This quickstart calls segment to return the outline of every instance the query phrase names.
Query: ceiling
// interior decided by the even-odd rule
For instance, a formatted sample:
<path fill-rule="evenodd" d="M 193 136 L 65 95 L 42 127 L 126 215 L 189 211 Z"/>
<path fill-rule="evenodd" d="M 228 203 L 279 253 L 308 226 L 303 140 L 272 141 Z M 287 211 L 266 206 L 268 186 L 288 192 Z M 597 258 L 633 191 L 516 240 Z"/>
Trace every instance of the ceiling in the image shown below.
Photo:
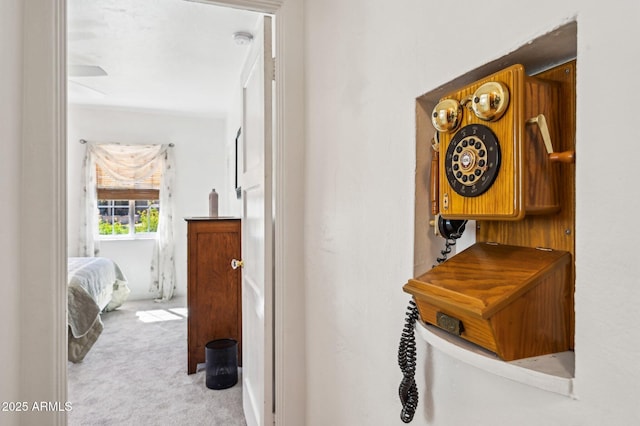
<path fill-rule="evenodd" d="M 225 114 L 230 99 L 237 89 L 236 82 L 249 48 L 249 44 L 239 45 L 232 39 L 235 32 L 253 32 L 259 17 L 257 13 L 180 0 L 68 0 L 68 103 L 173 111 L 189 113 Z M 95 75 L 101 68 L 107 75 Z"/>

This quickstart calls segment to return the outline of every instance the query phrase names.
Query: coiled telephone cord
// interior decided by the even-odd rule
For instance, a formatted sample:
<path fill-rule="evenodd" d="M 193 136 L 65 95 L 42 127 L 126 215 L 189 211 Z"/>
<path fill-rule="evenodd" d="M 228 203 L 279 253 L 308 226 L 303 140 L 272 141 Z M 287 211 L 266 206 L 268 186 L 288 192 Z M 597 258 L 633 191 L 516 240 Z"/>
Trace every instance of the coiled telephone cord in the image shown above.
<path fill-rule="evenodd" d="M 401 383 L 399 387 L 399 396 L 402 404 L 401 419 L 404 423 L 408 423 L 412 421 L 414 415 L 418 404 L 418 389 L 415 381 L 416 361 L 416 350 L 415 331 L 414 327 L 419 315 L 415 302 L 411 300 L 407 308 L 405 323 L 401 337 L 398 352 L 398 362 L 403 375 Z"/>
<path fill-rule="evenodd" d="M 406 313 L 406 318 L 399 345 L 398 352 L 398 361 L 403 377 L 399 387 L 399 395 L 402 406 L 400 418 L 405 423 L 410 423 L 413 419 L 418 403 L 418 389 L 415 381 L 416 361 L 416 353 L 415 324 L 419 317 L 419 313 L 416 305 L 414 301 L 410 300 Z M 455 245 L 457 239 L 461 237 L 467 221 L 461 221 L 455 222 L 456 227 L 445 234 L 445 248 L 440 252 L 441 256 L 436 259 L 438 264 L 445 262 L 451 251 L 451 247 Z"/>
<path fill-rule="evenodd" d="M 464 231 L 468 220 L 444 220 L 444 224 L 440 228 L 442 236 L 445 238 L 445 245 L 444 249 L 440 251 L 441 256 L 436 258 L 438 264 L 445 262 L 451 252 L 451 248 L 456 245 L 456 240 L 460 238 Z"/>

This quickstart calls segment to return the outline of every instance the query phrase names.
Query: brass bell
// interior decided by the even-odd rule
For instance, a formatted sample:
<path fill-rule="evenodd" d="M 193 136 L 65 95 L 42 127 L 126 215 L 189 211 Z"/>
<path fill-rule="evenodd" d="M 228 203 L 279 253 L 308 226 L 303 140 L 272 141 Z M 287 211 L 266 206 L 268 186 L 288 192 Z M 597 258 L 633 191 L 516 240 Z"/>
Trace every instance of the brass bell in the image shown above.
<path fill-rule="evenodd" d="M 460 124 L 462 117 L 462 107 L 459 102 L 453 99 L 445 99 L 438 103 L 435 107 L 432 114 L 432 122 L 434 127 L 441 132 L 450 132 L 455 130 Z"/>
<path fill-rule="evenodd" d="M 509 103 L 509 92 L 507 86 L 500 82 L 495 81 L 482 84 L 474 93 L 472 97 L 472 108 L 476 116 L 481 119 L 487 121 L 497 121 L 505 112 Z"/>

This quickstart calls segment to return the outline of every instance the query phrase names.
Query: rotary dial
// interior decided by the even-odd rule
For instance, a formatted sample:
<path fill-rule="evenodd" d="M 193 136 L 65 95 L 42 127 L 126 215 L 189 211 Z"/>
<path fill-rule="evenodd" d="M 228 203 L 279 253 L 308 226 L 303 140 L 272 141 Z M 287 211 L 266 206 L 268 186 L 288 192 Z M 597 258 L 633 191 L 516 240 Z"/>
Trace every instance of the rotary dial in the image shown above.
<path fill-rule="evenodd" d="M 488 127 L 481 125 L 468 125 L 459 130 L 454 136 L 448 146 L 445 159 L 445 172 L 450 185 L 457 194 L 469 197 L 479 195 L 488 190 L 495 180 L 500 165 L 500 147 L 494 134 Z"/>

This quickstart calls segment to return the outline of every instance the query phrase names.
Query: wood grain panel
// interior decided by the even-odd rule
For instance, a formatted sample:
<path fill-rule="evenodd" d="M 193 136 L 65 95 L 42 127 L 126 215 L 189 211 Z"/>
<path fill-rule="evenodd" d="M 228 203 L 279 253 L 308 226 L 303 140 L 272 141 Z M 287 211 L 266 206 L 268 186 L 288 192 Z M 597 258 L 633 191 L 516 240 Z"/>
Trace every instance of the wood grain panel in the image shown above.
<path fill-rule="evenodd" d="M 477 221 L 476 241 L 490 241 L 507 244 L 531 247 L 544 247 L 570 252 L 575 266 L 575 164 L 555 163 L 551 165 L 555 173 L 557 198 L 561 209 L 556 213 L 547 215 L 527 215 L 523 220 L 514 222 L 500 221 Z M 552 105 L 557 105 L 554 113 L 548 112 L 549 116 L 548 123 L 555 152 L 575 151 L 576 75 L 576 61 L 572 61 L 536 75 L 540 79 L 549 81 L 558 86 L 558 90 L 554 92 L 554 96 L 547 101 Z M 573 265 L 568 278 L 570 285 L 569 294 L 574 295 L 575 268 Z M 573 343 L 574 318 L 573 299 L 570 300 L 570 317 L 571 339 Z M 534 127 L 528 131 L 537 131 Z M 529 115 L 534 114 L 529 109 Z"/>
<path fill-rule="evenodd" d="M 440 134 L 440 148 L 439 203 L 442 216 L 449 219 L 520 220 L 527 214 L 549 214 L 559 211 L 557 188 L 557 169 L 550 159 L 542 139 L 535 124 L 527 124 L 527 120 L 542 114 L 555 125 L 551 129 L 552 139 L 557 137 L 557 110 L 560 86 L 557 82 L 528 76 L 521 65 L 514 65 L 444 97 L 464 102 L 469 99 L 480 86 L 490 81 L 502 81 L 509 89 L 509 105 L 504 115 L 496 121 L 490 122 L 479 119 L 469 108 L 463 108 L 463 119 L 460 128 L 453 132 Z M 482 125 L 488 127 L 495 134 L 500 146 L 501 158 L 495 183 L 482 195 L 472 197 L 460 195 L 450 187 L 446 179 L 447 149 L 455 135 L 464 134 L 468 125 Z"/>
<path fill-rule="evenodd" d="M 569 350 L 570 333 L 569 323 L 572 307 L 568 289 L 572 287 L 569 278 L 572 266 L 571 256 L 568 252 L 541 250 L 535 248 L 481 243 L 477 243 L 417 278 L 409 280 L 403 289 L 413 295 L 419 309 L 422 320 L 437 326 L 437 313 L 441 312 L 461 320 L 465 331 L 459 336 L 493 351 L 506 360 L 510 360 Z"/>
<path fill-rule="evenodd" d="M 557 196 L 560 203 L 560 210 L 555 214 L 539 216 L 535 215 L 525 217 L 522 221 L 509 222 L 505 221 L 481 221 L 477 223 L 476 241 L 490 241 L 506 244 L 534 247 L 544 247 L 567 251 L 574 255 L 575 201 L 575 164 L 556 164 L 551 165 L 556 172 L 557 180 L 556 186 Z M 575 61 L 572 62 L 555 68 L 537 76 L 556 82 L 560 88 L 557 97 L 557 119 L 548 122 L 551 135 L 560 134 L 552 140 L 555 152 L 575 150 Z"/>
<path fill-rule="evenodd" d="M 213 219 L 211 220 L 188 220 L 188 277 L 187 294 L 188 316 L 187 334 L 188 344 L 188 374 L 196 373 L 197 364 L 205 361 L 205 346 L 209 341 L 225 338 L 235 339 L 238 343 L 238 354 L 239 366 L 242 362 L 241 280 L 240 269 L 235 270 L 231 269 L 231 259 L 241 259 L 240 219 Z"/>
<path fill-rule="evenodd" d="M 437 325 L 437 313 L 442 312 L 458 319 L 462 322 L 464 330 L 460 337 L 477 344 L 489 350 L 497 353 L 498 351 L 492 328 L 488 322 L 455 309 L 449 310 L 440 306 L 429 303 L 424 298 L 419 298 L 417 304 L 420 315 L 423 321 L 433 325 Z"/>
<path fill-rule="evenodd" d="M 498 342 L 511 342 L 507 345 L 499 345 L 497 352 L 502 359 L 509 361 L 520 358 L 522 353 L 529 357 L 566 351 L 570 346 L 571 339 L 567 313 L 567 290 L 570 265 L 567 263 L 565 267 L 557 270 L 540 281 L 538 285 L 517 299 L 505 309 L 496 313 L 490 320 L 491 326 Z"/>
<path fill-rule="evenodd" d="M 489 244 L 476 244 L 417 278 L 409 280 L 407 288 L 426 298 L 454 309 L 462 309 L 486 319 L 537 284 L 537 279 L 559 264 L 568 264 L 571 256 L 562 251 L 544 251 L 531 248 Z"/>
<path fill-rule="evenodd" d="M 458 194 L 450 188 L 446 176 L 446 151 L 455 133 L 440 133 L 440 176 L 439 180 L 440 190 L 440 209 L 443 217 L 454 219 L 487 218 L 517 219 L 524 214 L 522 200 L 519 189 L 522 185 L 522 178 L 520 165 L 522 161 L 522 153 L 518 144 L 513 144 L 513 140 L 521 140 L 522 126 L 516 124 L 521 122 L 523 114 L 523 100 L 524 70 L 521 65 L 515 65 L 505 70 L 494 74 L 443 98 L 451 98 L 460 101 L 473 95 L 476 89 L 486 82 L 491 81 L 499 81 L 507 85 L 510 89 L 510 97 L 509 106 L 501 119 L 489 126 L 500 142 L 501 158 L 500 168 L 496 179 L 492 186 L 482 195 L 478 197 L 465 197 Z M 461 128 L 466 125 L 477 124 L 487 125 L 488 123 L 477 118 L 469 108 L 464 108 Z M 445 208 L 445 197 L 448 197 L 448 208 Z"/>

